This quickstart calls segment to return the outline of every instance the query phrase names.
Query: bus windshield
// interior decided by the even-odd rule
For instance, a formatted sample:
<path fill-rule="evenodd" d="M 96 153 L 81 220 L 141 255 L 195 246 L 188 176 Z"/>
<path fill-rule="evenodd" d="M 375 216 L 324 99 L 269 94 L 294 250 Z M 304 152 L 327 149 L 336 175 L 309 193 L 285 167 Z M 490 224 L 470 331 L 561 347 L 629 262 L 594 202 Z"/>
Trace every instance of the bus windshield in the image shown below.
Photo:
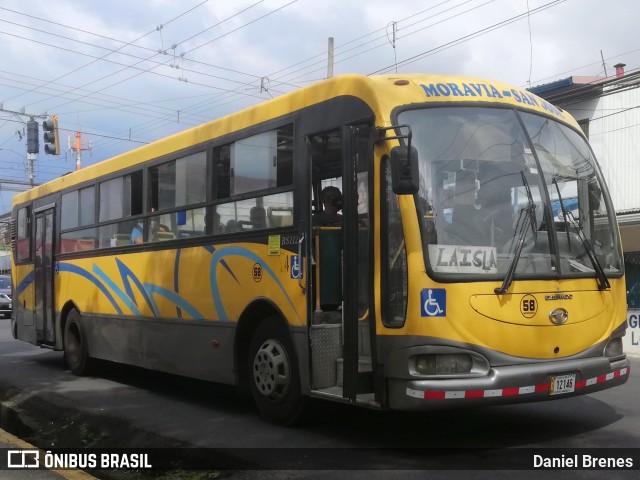
<path fill-rule="evenodd" d="M 399 123 L 411 126 L 420 164 L 420 189 L 416 197 L 427 270 L 436 279 L 463 281 L 494 280 L 503 279 L 508 272 L 516 278 L 542 278 L 593 277 L 619 276 L 622 272 L 622 263 L 613 210 L 589 146 L 580 135 L 568 127 L 547 117 L 511 109 L 472 107 L 446 107 L 409 110 L 399 113 Z"/>

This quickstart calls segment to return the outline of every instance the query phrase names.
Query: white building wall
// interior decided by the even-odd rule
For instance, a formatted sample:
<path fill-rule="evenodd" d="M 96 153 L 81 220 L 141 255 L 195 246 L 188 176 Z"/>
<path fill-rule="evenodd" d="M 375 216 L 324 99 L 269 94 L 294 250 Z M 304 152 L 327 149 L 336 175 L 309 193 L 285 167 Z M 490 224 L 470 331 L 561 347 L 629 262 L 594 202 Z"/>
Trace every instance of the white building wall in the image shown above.
<path fill-rule="evenodd" d="M 626 334 L 623 338 L 623 348 L 626 353 L 629 354 L 640 356 L 640 310 L 635 309 L 631 309 L 628 311 L 627 318 L 628 326 Z"/>
<path fill-rule="evenodd" d="M 578 120 L 589 119 L 589 140 L 603 172 L 611 194 L 614 207 L 617 212 L 640 208 L 640 87 L 623 92 L 615 93 L 595 99 L 566 106 L 565 109 Z"/>

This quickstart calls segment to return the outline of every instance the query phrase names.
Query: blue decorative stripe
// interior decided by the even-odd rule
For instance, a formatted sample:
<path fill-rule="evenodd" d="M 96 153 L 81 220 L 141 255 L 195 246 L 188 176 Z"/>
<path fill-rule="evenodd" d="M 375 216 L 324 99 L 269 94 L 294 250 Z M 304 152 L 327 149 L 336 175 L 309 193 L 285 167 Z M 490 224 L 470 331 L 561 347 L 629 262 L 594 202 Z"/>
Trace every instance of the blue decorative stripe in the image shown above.
<path fill-rule="evenodd" d="M 194 307 L 176 293 L 153 284 L 145 283 L 145 288 L 152 294 L 157 294 L 162 296 L 169 300 L 185 311 L 194 319 L 201 319 L 205 317 Z M 152 295 L 152 299 L 154 311 L 158 310 Z"/>
<path fill-rule="evenodd" d="M 34 282 L 35 276 L 35 272 L 31 270 L 25 277 L 17 286 L 15 296 L 16 298 L 20 296 L 24 291 L 27 288 Z"/>
<path fill-rule="evenodd" d="M 150 298 L 142 283 L 128 266 L 122 262 L 119 258 L 115 258 L 120 274 L 126 293 L 133 303 L 137 306 L 137 300 L 130 285 L 129 281 L 133 282 L 144 299 L 148 307 L 152 310 L 152 303 Z"/>
<path fill-rule="evenodd" d="M 67 263 L 61 262 L 59 264 L 59 271 L 64 272 L 68 272 L 76 274 L 88 280 L 96 286 L 105 296 L 119 315 L 123 313 L 121 309 L 113 297 L 105 287 L 96 277 L 86 270 L 75 265 Z"/>
<path fill-rule="evenodd" d="M 109 278 L 107 274 L 102 271 L 96 264 L 93 264 L 93 270 L 96 274 L 120 299 L 133 313 L 137 315 L 142 315 L 136 304 L 132 299 L 131 296 L 127 296 L 118 285 Z M 128 288 L 128 283 L 125 282 Z"/>
<path fill-rule="evenodd" d="M 223 248 L 219 249 L 213 254 L 210 269 L 210 282 L 212 297 L 221 321 L 228 321 L 230 320 L 224 308 L 220 295 L 217 283 L 216 271 L 218 262 L 224 264 L 223 258 L 229 256 L 240 256 L 261 264 L 264 271 L 272 277 L 284 295 L 297 316 L 300 317 L 291 299 L 275 273 L 268 265 L 264 265 L 262 259 L 255 253 L 243 247 L 233 246 Z"/>

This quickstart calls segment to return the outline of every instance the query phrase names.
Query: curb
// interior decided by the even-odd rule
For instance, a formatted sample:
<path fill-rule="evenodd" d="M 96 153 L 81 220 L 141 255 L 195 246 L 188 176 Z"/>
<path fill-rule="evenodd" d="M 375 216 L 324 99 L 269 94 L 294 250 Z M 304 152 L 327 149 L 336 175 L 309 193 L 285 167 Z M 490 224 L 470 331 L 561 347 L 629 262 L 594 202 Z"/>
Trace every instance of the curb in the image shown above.
<path fill-rule="evenodd" d="M 15 447 L 23 449 L 37 449 L 44 455 L 44 451 L 18 438 L 4 430 L 0 429 L 0 445 L 5 445 L 10 448 Z M 97 480 L 95 477 L 81 470 L 69 470 L 47 469 L 47 471 L 51 472 L 63 479 L 70 480 Z"/>

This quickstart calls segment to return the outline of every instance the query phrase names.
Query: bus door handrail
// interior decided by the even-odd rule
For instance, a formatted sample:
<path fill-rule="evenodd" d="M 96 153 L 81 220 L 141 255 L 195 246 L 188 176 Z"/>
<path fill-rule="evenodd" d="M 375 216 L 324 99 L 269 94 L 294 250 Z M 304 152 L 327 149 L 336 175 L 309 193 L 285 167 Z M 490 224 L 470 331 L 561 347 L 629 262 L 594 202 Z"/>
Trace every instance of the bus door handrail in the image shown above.
<path fill-rule="evenodd" d="M 303 256 L 303 252 L 302 245 L 304 241 L 305 237 L 304 231 L 299 238 L 298 245 L 298 257 L 300 264 L 300 272 L 298 280 L 299 285 L 305 294 L 306 292 L 306 282 L 303 282 L 304 278 L 306 275 L 305 269 L 311 268 L 309 266 L 304 264 L 307 263 L 303 261 L 304 257 Z"/>

